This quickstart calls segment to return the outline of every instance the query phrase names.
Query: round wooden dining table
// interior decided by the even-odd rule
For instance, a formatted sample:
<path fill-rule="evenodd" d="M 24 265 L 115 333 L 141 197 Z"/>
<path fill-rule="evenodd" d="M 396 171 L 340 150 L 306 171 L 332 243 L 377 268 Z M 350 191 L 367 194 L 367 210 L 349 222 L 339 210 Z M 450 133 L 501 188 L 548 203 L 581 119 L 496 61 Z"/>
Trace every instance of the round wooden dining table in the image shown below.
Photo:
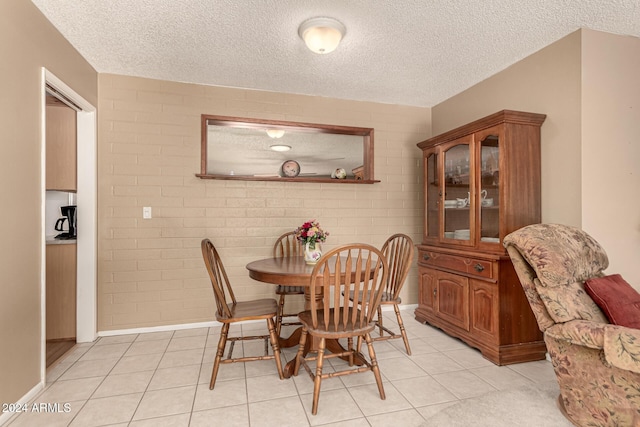
<path fill-rule="evenodd" d="M 303 256 L 298 257 L 285 257 L 281 258 L 277 257 L 262 259 L 248 263 L 246 267 L 249 271 L 249 276 L 253 279 L 262 282 L 279 285 L 292 286 L 300 286 L 305 287 L 305 310 L 310 308 L 311 295 L 309 294 L 310 278 L 315 266 L 306 264 Z M 291 347 L 298 345 L 302 330 L 302 327 L 298 327 L 290 336 L 286 338 L 279 337 L 279 343 L 280 347 Z M 346 349 L 336 340 L 326 339 L 326 350 L 336 353 L 342 352 Z M 317 348 L 317 344 L 311 335 L 307 337 L 304 355 L 309 351 Z M 284 370 L 286 379 L 290 377 L 293 371 L 295 360 L 287 362 Z M 322 284 L 322 278 L 320 273 L 316 282 L 317 286 Z M 323 294 L 319 293 L 313 298 L 321 298 Z M 363 363 L 356 358 L 356 364 L 360 365 Z M 329 267 L 333 268 L 334 263 L 329 262 Z M 321 288 L 317 288 L 316 291 L 321 293 Z"/>
<path fill-rule="evenodd" d="M 297 257 L 277 257 L 262 259 L 248 263 L 246 267 L 249 271 L 250 277 L 258 281 L 280 285 L 291 286 L 309 286 L 310 278 L 314 265 L 308 265 L 305 261 L 303 256 Z"/>

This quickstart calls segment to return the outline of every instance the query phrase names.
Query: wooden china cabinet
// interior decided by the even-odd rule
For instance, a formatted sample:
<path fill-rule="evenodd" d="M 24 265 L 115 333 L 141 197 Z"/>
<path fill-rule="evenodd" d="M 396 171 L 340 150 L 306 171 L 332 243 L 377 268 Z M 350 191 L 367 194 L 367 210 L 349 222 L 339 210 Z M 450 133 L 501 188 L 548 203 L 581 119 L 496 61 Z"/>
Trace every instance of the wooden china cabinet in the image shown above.
<path fill-rule="evenodd" d="M 526 225 L 540 222 L 540 129 L 546 115 L 505 110 L 416 144 L 423 150 L 424 172 L 424 232 L 422 244 L 418 245 L 419 289 L 419 305 L 415 312 L 417 320 L 429 323 L 479 349 L 485 358 L 499 365 L 545 359 L 546 349 L 542 335 L 508 256 L 501 243 L 506 235 Z"/>

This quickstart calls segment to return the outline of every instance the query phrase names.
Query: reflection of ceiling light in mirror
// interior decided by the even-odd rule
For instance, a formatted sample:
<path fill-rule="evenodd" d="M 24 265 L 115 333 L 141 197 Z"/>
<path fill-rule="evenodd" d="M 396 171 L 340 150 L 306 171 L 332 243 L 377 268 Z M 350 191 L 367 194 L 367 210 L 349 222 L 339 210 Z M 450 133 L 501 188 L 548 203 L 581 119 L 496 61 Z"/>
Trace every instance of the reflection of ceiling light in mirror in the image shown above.
<path fill-rule="evenodd" d="M 317 17 L 304 21 L 300 26 L 298 31 L 299 35 L 305 42 L 308 48 L 312 51 L 319 54 L 326 54 L 331 52 L 336 49 L 346 31 L 345 25 L 334 19 L 326 17 Z"/>
<path fill-rule="evenodd" d="M 271 150 L 280 152 L 289 151 L 291 148 L 291 146 L 285 145 L 271 145 L 270 148 Z"/>
<path fill-rule="evenodd" d="M 276 139 L 280 138 L 284 135 L 285 131 L 280 129 L 267 129 L 266 132 L 269 137 Z"/>

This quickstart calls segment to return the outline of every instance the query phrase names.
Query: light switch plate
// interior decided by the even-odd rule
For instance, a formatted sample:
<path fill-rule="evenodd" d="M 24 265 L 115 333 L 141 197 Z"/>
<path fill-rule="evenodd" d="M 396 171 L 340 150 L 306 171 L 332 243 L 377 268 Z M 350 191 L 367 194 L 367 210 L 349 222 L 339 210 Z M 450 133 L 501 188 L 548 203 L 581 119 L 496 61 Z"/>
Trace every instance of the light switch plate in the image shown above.
<path fill-rule="evenodd" d="M 148 219 L 152 218 L 152 208 L 150 207 L 143 207 L 143 217 L 144 219 Z"/>

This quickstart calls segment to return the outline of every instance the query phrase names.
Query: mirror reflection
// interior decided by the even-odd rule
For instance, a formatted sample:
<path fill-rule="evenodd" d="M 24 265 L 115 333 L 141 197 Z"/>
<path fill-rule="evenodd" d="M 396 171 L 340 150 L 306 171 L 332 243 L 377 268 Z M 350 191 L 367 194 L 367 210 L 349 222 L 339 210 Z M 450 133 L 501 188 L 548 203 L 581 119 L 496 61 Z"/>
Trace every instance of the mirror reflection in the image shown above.
<path fill-rule="evenodd" d="M 230 179 L 329 181 L 372 181 L 372 159 L 373 129 L 359 128 L 277 121 L 271 121 L 203 115 L 203 123 L 202 172 L 199 176 L 203 178 Z"/>

